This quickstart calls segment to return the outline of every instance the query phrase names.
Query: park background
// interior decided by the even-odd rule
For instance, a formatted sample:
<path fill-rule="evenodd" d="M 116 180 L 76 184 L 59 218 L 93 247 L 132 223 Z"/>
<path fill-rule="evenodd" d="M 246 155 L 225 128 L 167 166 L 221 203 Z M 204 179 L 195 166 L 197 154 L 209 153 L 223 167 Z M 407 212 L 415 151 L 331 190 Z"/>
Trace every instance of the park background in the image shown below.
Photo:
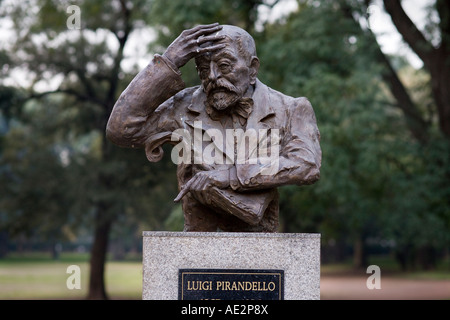
<path fill-rule="evenodd" d="M 433 279 L 449 294 L 438 297 L 450 299 L 450 3 L 444 0 L 429 1 L 311 0 L 160 0 L 68 1 L 36 0 L 24 1 L 2 0 L 0 7 L 0 299 L 139 298 L 141 293 L 141 268 L 142 230 L 183 230 L 183 218 L 180 206 L 172 202 L 177 193 L 175 166 L 170 159 L 170 147 L 160 163 L 148 163 L 143 150 L 122 149 L 105 140 L 105 126 L 115 101 L 131 80 L 150 60 L 155 53 L 161 53 L 186 28 L 215 22 L 238 25 L 254 36 L 261 64 L 259 78 L 271 87 L 292 96 L 307 96 L 314 107 L 320 132 L 323 157 L 320 181 L 310 187 L 287 186 L 280 188 L 280 232 L 321 232 L 323 279 L 331 275 L 362 276 L 364 281 L 359 284 L 366 292 L 367 267 L 374 264 L 380 267 L 382 275 L 403 279 Z M 82 290 L 69 290 L 66 285 L 68 265 L 81 266 Z M 186 86 L 199 84 L 194 64 L 190 63 L 181 69 Z M 420 19 L 410 20 L 415 11 L 420 11 Z M 395 35 L 383 27 L 392 24 Z M 349 297 L 338 293 L 331 298 Z M 347 281 L 339 285 L 345 291 Z"/>

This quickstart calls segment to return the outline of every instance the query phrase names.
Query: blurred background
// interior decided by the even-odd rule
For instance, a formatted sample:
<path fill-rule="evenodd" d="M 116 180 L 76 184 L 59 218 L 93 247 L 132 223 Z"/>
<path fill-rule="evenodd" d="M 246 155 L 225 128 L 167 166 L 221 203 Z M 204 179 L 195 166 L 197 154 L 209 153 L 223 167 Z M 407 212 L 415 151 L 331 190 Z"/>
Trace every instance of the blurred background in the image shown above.
<path fill-rule="evenodd" d="M 184 29 L 215 22 L 240 26 L 254 36 L 261 64 L 259 79 L 267 85 L 291 96 L 307 96 L 314 107 L 321 136 L 323 158 L 320 181 L 309 187 L 288 186 L 280 188 L 280 232 L 320 232 L 322 237 L 322 299 L 382 298 L 389 299 L 417 298 L 450 299 L 450 3 L 445 0 L 338 0 L 144 0 L 72 1 L 32 0 L 26 1 L 2 0 L 0 4 L 0 299 L 101 299 L 112 298 L 140 299 L 142 230 L 183 230 L 182 209 L 172 201 L 177 193 L 175 166 L 170 159 L 170 148 L 160 163 L 148 163 L 143 150 L 120 149 L 105 139 L 105 126 L 115 101 L 131 80 L 157 53 L 161 53 Z M 66 284 L 68 266 L 74 264 L 81 267 L 81 290 L 69 290 Z M 369 290 L 366 285 L 368 265 L 378 265 L 381 271 L 381 290 Z M 194 64 L 190 62 L 181 70 L 187 87 L 199 84 Z"/>

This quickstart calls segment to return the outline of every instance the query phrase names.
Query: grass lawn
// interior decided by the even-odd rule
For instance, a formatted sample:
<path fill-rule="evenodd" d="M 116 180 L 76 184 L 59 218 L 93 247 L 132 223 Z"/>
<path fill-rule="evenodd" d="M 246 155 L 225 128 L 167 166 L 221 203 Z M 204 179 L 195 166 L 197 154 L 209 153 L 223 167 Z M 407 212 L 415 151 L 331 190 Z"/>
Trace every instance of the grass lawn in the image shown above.
<path fill-rule="evenodd" d="M 417 270 L 402 271 L 399 265 L 389 256 L 379 256 L 373 255 L 369 260 L 368 265 L 375 265 L 380 266 L 381 274 L 397 278 L 432 280 L 450 280 L 450 262 L 448 259 L 440 262 L 436 269 L 427 271 Z M 351 259 L 341 263 L 323 264 L 321 266 L 321 275 L 366 275 L 366 269 L 356 270 L 353 268 Z"/>
<path fill-rule="evenodd" d="M 0 299 L 82 299 L 87 296 L 87 292 L 89 277 L 89 265 L 87 256 L 83 255 L 67 254 L 62 254 L 60 260 L 52 260 L 44 254 L 28 254 L 24 256 L 15 255 L 4 259 L 0 259 Z M 106 266 L 106 289 L 111 299 L 141 299 L 142 289 L 142 266 L 140 261 L 126 262 L 121 262 L 109 261 Z M 71 274 L 66 273 L 67 269 L 71 265 L 79 265 L 81 273 L 81 289 L 68 289 L 66 283 Z"/>
<path fill-rule="evenodd" d="M 0 259 L 0 300 L 11 299 L 83 299 L 87 296 L 89 276 L 89 254 L 62 253 L 59 260 L 52 260 L 49 254 L 43 253 L 28 253 L 23 255 L 13 254 L 8 255 L 6 259 Z M 108 261 L 106 267 L 106 289 L 110 299 L 141 299 L 142 289 L 142 264 L 139 256 L 130 261 Z M 449 262 L 442 263 L 437 270 L 425 272 L 421 271 L 402 273 L 391 259 L 383 257 L 375 257 L 369 262 L 380 267 L 382 276 L 387 275 L 391 277 L 400 278 L 437 280 L 450 280 Z M 321 266 L 322 277 L 332 275 L 360 275 L 367 276 L 364 270 L 354 271 L 350 262 L 335 264 L 326 264 Z M 79 265 L 81 272 L 81 289 L 68 290 L 66 283 L 71 274 L 65 273 L 70 265 Z"/>

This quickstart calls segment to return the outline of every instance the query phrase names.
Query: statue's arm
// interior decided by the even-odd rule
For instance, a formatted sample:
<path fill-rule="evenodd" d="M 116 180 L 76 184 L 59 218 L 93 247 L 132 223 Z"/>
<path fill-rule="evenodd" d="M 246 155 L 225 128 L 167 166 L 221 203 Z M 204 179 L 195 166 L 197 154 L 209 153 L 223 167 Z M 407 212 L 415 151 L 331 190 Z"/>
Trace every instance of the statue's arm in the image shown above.
<path fill-rule="evenodd" d="M 271 188 L 289 184 L 301 185 L 312 184 L 320 178 L 320 172 L 322 152 L 320 146 L 320 135 L 317 127 L 315 115 L 312 107 L 309 101 L 305 98 L 297 98 L 294 103 L 289 109 L 286 123 L 283 129 L 285 131 L 280 138 L 278 157 L 271 156 L 265 159 L 264 163 L 243 165 L 239 168 L 232 184 L 231 185 L 234 190 L 241 191 Z"/>
<path fill-rule="evenodd" d="M 149 65 L 136 76 L 119 98 L 112 111 L 106 129 L 106 135 L 112 142 L 125 147 L 143 147 L 148 134 L 155 134 L 156 128 L 152 127 L 153 121 L 152 117 L 158 117 L 153 113 L 160 105 L 185 87 L 179 69 L 190 60 L 198 55 L 222 49 L 225 45 L 216 43 L 224 38 L 224 36 L 211 35 L 223 28 L 217 23 L 207 25 L 200 25 L 182 32 L 179 37 L 172 42 L 163 55 L 156 55 Z"/>
<path fill-rule="evenodd" d="M 139 147 L 143 146 L 146 134 L 148 134 L 144 128 L 149 118 L 158 106 L 181 90 L 185 88 L 180 72 L 176 66 L 163 56 L 156 55 L 153 59 L 131 82 L 118 99 L 113 109 L 108 122 L 106 130 L 106 134 L 109 139 L 116 144 L 125 147 Z"/>

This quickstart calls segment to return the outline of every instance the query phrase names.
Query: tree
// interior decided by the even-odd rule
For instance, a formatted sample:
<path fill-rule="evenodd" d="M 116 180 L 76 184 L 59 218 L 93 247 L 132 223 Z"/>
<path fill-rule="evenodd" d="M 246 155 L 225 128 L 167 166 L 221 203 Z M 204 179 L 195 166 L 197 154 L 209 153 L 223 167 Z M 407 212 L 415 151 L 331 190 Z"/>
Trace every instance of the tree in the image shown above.
<path fill-rule="evenodd" d="M 413 251 L 412 255 L 418 255 L 419 262 L 424 268 L 435 267 L 437 249 L 450 242 L 447 236 L 441 236 L 431 239 L 426 231 L 434 230 L 435 234 L 442 235 L 448 233 L 450 214 L 450 172 L 448 165 L 450 158 L 450 21 L 450 2 L 438 0 L 428 8 L 429 12 L 434 12 L 438 19 L 429 18 L 426 28 L 422 31 L 413 23 L 404 10 L 400 0 L 383 0 L 384 7 L 403 39 L 424 63 L 423 71 L 429 74 L 429 83 L 425 84 L 430 90 L 433 103 L 424 103 L 413 98 L 414 91 L 404 85 L 405 81 L 400 79 L 398 70 L 394 69 L 389 58 L 382 54 L 380 49 L 378 56 L 385 66 L 384 77 L 396 102 L 396 106 L 403 111 L 411 133 L 419 143 L 415 151 L 418 162 L 417 171 L 411 173 L 409 169 L 401 168 L 406 176 L 401 177 L 409 181 L 409 194 L 416 194 L 415 199 L 410 203 L 416 203 L 415 210 L 421 208 L 423 212 L 417 212 L 420 223 L 413 228 L 416 232 L 414 236 L 410 236 L 408 245 L 400 246 L 400 251 Z M 401 264 L 406 268 L 407 261 L 400 255 Z M 372 1 L 364 1 L 364 5 L 370 5 Z M 369 29 L 368 35 L 375 39 Z M 363 10 L 367 11 L 367 6 L 363 6 Z M 420 199 L 420 205 L 416 202 Z"/>
<path fill-rule="evenodd" d="M 435 13 L 439 20 L 437 23 L 434 18 L 429 18 L 425 30 L 421 31 L 408 16 L 402 6 L 400 0 L 383 0 L 385 10 L 390 16 L 394 24 L 404 40 L 423 62 L 425 70 L 429 73 L 431 91 L 437 113 L 438 128 L 447 140 L 449 136 L 450 110 L 449 103 L 449 86 L 450 42 L 449 38 L 450 30 L 450 4 L 446 1 L 438 0 L 427 9 Z M 377 60 L 384 65 L 383 78 L 396 101 L 396 105 L 404 114 L 409 128 L 413 136 L 422 144 L 427 142 L 435 119 L 426 116 L 430 109 L 419 105 L 411 98 L 411 94 L 400 79 L 389 58 L 381 50 L 378 45 Z M 356 24 L 361 26 L 363 33 L 375 43 L 377 44 L 376 36 L 371 32 L 369 19 L 370 15 L 370 6 L 375 2 L 370 0 L 358 1 L 344 1 L 339 1 L 342 12 L 346 15 L 354 18 Z M 360 25 L 360 20 L 366 20 L 364 24 Z M 430 12 L 429 17 L 433 16 Z"/>
<path fill-rule="evenodd" d="M 436 0 L 435 5 L 435 9 L 439 17 L 439 22 L 433 25 L 434 32 L 438 34 L 440 39 L 427 39 L 425 36 L 406 14 L 401 4 L 401 0 L 384 0 L 383 2 L 386 10 L 403 39 L 418 56 L 423 61 L 425 69 L 429 72 L 433 97 L 436 105 L 439 121 L 439 128 L 446 138 L 450 140 L 450 2 L 443 0 Z"/>
<path fill-rule="evenodd" d="M 61 193 L 70 195 L 71 200 L 60 199 L 66 207 L 70 205 L 70 212 L 78 216 L 90 217 L 94 232 L 90 264 L 89 299 L 103 299 L 107 297 L 104 281 L 105 264 L 109 233 L 114 222 L 119 217 L 130 212 L 137 215 L 140 208 L 144 213 L 151 209 L 150 201 L 143 199 L 150 198 L 149 189 L 161 176 L 157 171 L 168 162 L 147 170 L 142 168 L 147 162 L 141 153 L 118 149 L 104 138 L 106 123 L 115 101 L 137 69 L 126 72 L 122 69 L 125 48 L 132 31 L 144 27 L 143 21 L 148 13 L 149 1 L 108 1 L 84 2 L 80 4 L 81 20 L 81 30 L 68 30 L 66 24 L 68 3 L 48 0 L 38 0 L 27 3 L 2 2 L 0 9 L 3 19 L 8 19 L 13 23 L 14 41 L 11 48 L 6 48 L 9 70 L 24 69 L 27 74 L 29 82 L 22 83 L 28 100 L 35 100 L 38 114 L 51 112 L 53 118 L 40 119 L 30 125 L 34 129 L 50 130 L 53 122 L 63 139 L 69 146 L 67 150 L 70 164 L 64 170 L 67 179 L 63 185 L 74 187 L 61 189 Z M 36 90 L 39 84 L 43 85 L 47 80 L 55 89 Z M 47 148 L 54 149 L 58 141 L 41 141 Z M 158 214 L 153 213 L 152 222 L 159 221 Z M 57 210 L 49 216 L 56 217 L 61 211 Z M 56 163 L 48 162 L 47 166 L 56 167 Z M 49 103 L 57 105 L 53 110 L 49 107 Z M 46 203 L 50 205 L 56 203 L 49 199 Z M 40 133 L 30 132 L 38 137 Z M 20 205 L 17 196 L 14 201 Z M 160 214 L 165 214 L 161 207 Z"/>

